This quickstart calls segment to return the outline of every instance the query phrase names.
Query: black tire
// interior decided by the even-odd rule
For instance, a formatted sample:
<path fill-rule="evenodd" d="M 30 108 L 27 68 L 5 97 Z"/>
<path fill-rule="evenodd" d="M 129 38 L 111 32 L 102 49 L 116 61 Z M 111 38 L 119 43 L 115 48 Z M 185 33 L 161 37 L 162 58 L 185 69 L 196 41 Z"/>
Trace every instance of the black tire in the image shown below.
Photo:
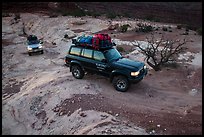
<path fill-rule="evenodd" d="M 112 83 L 113 83 L 114 88 L 118 91 L 122 92 L 126 92 L 128 89 L 130 84 L 129 83 L 129 82 L 126 77 L 122 76 L 114 76 Z"/>
<path fill-rule="evenodd" d="M 84 72 L 81 68 L 81 67 L 77 65 L 73 65 L 71 68 L 72 75 L 77 79 L 82 79 L 83 78 L 85 73 Z"/>
<path fill-rule="evenodd" d="M 29 56 L 33 55 L 31 54 L 33 53 L 28 53 Z"/>
<path fill-rule="evenodd" d="M 42 49 L 41 54 L 43 54 L 44 53 Z"/>

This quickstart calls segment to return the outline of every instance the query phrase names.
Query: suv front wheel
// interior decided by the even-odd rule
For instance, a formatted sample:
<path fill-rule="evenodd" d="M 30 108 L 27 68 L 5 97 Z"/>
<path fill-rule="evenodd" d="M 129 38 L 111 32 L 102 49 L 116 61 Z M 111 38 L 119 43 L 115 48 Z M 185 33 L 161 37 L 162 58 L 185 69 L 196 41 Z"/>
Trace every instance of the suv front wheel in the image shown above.
<path fill-rule="evenodd" d="M 72 75 L 76 78 L 78 79 L 82 79 L 84 76 L 84 71 L 81 69 L 82 68 L 77 65 L 73 65 L 71 68 Z"/>
<path fill-rule="evenodd" d="M 128 87 L 129 87 L 129 83 L 126 77 L 122 76 L 115 76 L 113 79 L 113 84 L 114 88 L 118 91 L 124 92 L 127 91 Z"/>

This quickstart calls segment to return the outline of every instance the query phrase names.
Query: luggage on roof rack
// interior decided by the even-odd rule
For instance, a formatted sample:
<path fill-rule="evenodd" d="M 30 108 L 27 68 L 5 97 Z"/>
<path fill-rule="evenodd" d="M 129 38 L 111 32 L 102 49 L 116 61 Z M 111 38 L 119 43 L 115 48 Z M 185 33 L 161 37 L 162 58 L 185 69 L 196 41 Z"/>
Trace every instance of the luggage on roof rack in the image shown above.
<path fill-rule="evenodd" d="M 95 49 L 104 49 L 111 48 L 116 45 L 114 44 L 116 43 L 112 43 L 111 41 L 111 37 L 107 34 L 96 34 L 93 36 L 84 36 L 86 35 L 81 36 L 76 39 L 72 39 L 72 43 L 78 46 L 84 46 L 91 47 Z"/>

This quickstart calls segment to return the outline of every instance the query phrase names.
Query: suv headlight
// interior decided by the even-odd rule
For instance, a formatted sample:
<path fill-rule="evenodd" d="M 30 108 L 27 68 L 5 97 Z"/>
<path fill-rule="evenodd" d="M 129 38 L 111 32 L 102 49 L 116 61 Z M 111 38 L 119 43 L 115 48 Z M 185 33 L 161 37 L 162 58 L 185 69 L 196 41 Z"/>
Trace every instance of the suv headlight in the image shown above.
<path fill-rule="evenodd" d="M 131 72 L 131 76 L 138 76 L 139 75 L 139 71 L 135 72 Z"/>
<path fill-rule="evenodd" d="M 30 47 L 26 48 L 29 50 L 32 50 L 32 48 Z"/>
<path fill-rule="evenodd" d="M 42 48 L 42 45 L 40 45 L 39 48 Z"/>

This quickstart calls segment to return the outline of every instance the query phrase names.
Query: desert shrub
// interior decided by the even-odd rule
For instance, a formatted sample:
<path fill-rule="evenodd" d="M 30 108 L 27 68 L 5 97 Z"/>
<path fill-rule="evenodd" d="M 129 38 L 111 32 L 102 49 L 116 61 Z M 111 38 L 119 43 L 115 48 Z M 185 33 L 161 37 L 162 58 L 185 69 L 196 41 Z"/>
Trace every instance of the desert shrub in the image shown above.
<path fill-rule="evenodd" d="M 75 10 L 74 10 L 70 12 L 70 11 L 63 10 L 59 10 L 60 14 L 63 16 L 70 16 L 68 15 L 78 17 L 86 16 L 86 13 L 82 10 L 77 10 L 79 9 Z"/>
<path fill-rule="evenodd" d="M 200 28 L 196 30 L 198 34 L 198 35 L 202 35 L 202 28 Z"/>
<path fill-rule="evenodd" d="M 117 17 L 117 14 L 113 12 L 110 12 L 106 14 L 106 17 L 110 19 L 113 19 Z"/>
<path fill-rule="evenodd" d="M 124 48 L 122 47 L 116 46 L 116 49 L 120 52 L 124 52 Z"/>
<path fill-rule="evenodd" d="M 125 24 L 125 25 L 120 26 L 119 30 L 122 32 L 126 32 L 129 26 L 130 28 L 130 25 L 129 24 Z"/>
<path fill-rule="evenodd" d="M 136 32 L 147 32 L 145 33 L 153 31 L 153 27 L 150 25 L 139 23 L 137 24 L 138 28 L 136 28 Z"/>
<path fill-rule="evenodd" d="M 126 11 L 123 15 L 124 17 L 131 18 L 131 15 L 127 12 Z"/>
<path fill-rule="evenodd" d="M 186 30 L 183 34 L 182 32 L 182 35 L 188 35 L 189 34 Z"/>
<path fill-rule="evenodd" d="M 167 27 L 163 27 L 162 30 L 164 31 L 168 31 Z"/>
<path fill-rule="evenodd" d="M 188 30 L 196 30 L 197 28 L 195 26 L 189 25 L 184 25 L 184 27 Z"/>
<path fill-rule="evenodd" d="M 189 30 L 189 28 L 184 29 L 186 30 L 187 33 Z"/>
<path fill-rule="evenodd" d="M 160 22 L 160 19 L 152 15 L 149 15 L 147 16 L 143 19 L 156 22 Z"/>
<path fill-rule="evenodd" d="M 58 16 L 58 15 L 53 13 L 54 14 L 52 14 L 48 17 L 53 18 L 59 17 Z"/>
<path fill-rule="evenodd" d="M 172 32 L 172 30 L 169 30 L 169 32 Z"/>
<path fill-rule="evenodd" d="M 68 35 L 66 34 L 65 33 L 64 38 L 68 38 Z"/>
<path fill-rule="evenodd" d="M 7 13 L 2 13 L 2 17 L 11 17 L 11 14 Z"/>
<path fill-rule="evenodd" d="M 92 13 L 91 12 L 91 16 L 95 18 L 101 16 L 99 13 L 94 13 L 96 12 Z"/>
<path fill-rule="evenodd" d="M 189 41 L 186 41 L 184 38 L 183 42 L 179 40 L 165 40 L 163 35 L 159 41 L 159 43 L 157 37 L 156 39 L 153 33 L 150 38 L 147 38 L 148 45 L 145 49 L 140 43 L 134 44 L 134 46 L 138 47 L 141 51 L 146 57 L 147 64 L 151 67 L 156 71 L 158 71 L 166 64 L 170 63 L 175 63 L 177 58 L 178 54 L 184 52 L 187 48 L 183 46 Z M 174 66 L 175 64 L 173 65 Z"/>
<path fill-rule="evenodd" d="M 179 24 L 178 26 L 177 24 L 177 29 L 181 29 L 182 27 L 183 26 Z"/>
<path fill-rule="evenodd" d="M 81 17 L 86 15 L 86 13 L 82 10 L 76 10 L 72 12 L 71 11 L 71 15 L 77 17 Z"/>
<path fill-rule="evenodd" d="M 17 12 L 14 16 L 14 20 L 18 21 L 16 20 L 20 19 L 20 14 L 18 13 Z"/>

